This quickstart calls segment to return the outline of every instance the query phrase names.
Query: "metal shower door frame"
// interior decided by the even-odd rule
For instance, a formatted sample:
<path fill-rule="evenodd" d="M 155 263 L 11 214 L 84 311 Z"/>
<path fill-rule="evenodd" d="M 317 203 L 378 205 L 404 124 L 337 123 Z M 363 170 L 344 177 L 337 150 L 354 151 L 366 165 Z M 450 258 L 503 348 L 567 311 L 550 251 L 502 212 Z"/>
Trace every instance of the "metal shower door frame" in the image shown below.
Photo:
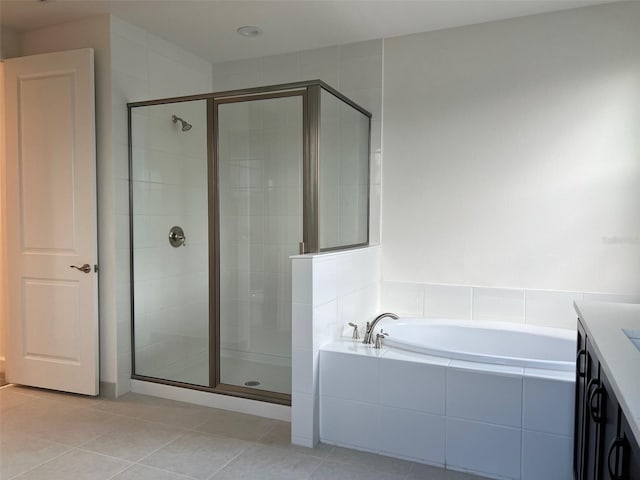
<path fill-rule="evenodd" d="M 147 381 L 179 387 L 286 405 L 291 405 L 291 395 L 220 383 L 220 287 L 219 228 L 218 155 L 217 149 L 218 141 L 217 105 L 264 99 L 301 96 L 303 101 L 303 158 L 302 162 L 303 180 L 303 247 L 300 254 L 364 247 L 369 243 L 368 227 L 366 242 L 324 249 L 320 249 L 319 200 L 319 165 L 321 110 L 320 106 L 322 90 L 328 92 L 367 117 L 369 121 L 369 141 L 371 136 L 371 120 L 372 114 L 321 80 L 313 80 L 278 85 L 127 103 L 129 152 L 129 187 L 130 259 L 132 379 Z M 135 318 L 133 238 L 133 207 L 132 158 L 132 108 L 194 101 L 207 100 L 207 150 L 209 227 L 209 387 L 136 374 L 135 363 Z M 369 208 L 367 212 L 367 223 L 371 222 Z M 366 166 L 370 172 L 369 158 Z"/>
<path fill-rule="evenodd" d="M 209 202 L 210 211 L 209 222 L 209 272 L 210 298 L 215 299 L 210 304 L 210 368 L 210 382 L 215 392 L 287 405 L 291 405 L 291 394 L 257 389 L 243 386 L 222 383 L 220 367 L 221 350 L 220 275 L 220 200 L 219 187 L 220 183 L 219 170 L 219 130 L 218 109 L 219 105 L 283 98 L 300 97 L 302 101 L 303 118 L 302 141 L 303 147 L 302 151 L 303 195 L 303 238 L 306 238 L 307 224 L 306 208 L 308 208 L 306 196 L 306 172 L 308 168 L 309 158 L 308 146 L 309 132 L 307 116 L 308 108 L 308 93 L 306 88 L 267 93 L 251 93 L 208 99 L 208 119 L 213 128 L 209 128 L 209 172 L 210 195 Z"/>

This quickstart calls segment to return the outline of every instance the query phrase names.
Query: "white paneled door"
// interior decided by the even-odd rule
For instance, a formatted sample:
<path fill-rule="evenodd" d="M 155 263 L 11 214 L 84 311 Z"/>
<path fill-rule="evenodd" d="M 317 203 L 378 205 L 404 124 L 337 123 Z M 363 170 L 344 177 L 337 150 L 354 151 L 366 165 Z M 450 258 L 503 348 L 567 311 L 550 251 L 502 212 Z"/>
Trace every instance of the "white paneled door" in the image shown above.
<path fill-rule="evenodd" d="M 7 60 L 5 64 L 5 86 L 7 161 L 7 251 L 8 278 L 7 379 L 13 383 L 91 395 L 98 395 L 98 308 L 95 131 L 94 81 L 93 50 L 83 49 Z"/>

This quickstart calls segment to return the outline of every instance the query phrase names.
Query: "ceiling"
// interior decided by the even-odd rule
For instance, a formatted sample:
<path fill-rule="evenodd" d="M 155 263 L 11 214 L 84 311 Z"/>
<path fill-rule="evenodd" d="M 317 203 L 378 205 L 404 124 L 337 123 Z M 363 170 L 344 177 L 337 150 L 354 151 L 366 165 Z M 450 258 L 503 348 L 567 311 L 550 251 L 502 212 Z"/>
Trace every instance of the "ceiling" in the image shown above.
<path fill-rule="evenodd" d="M 211 0 L 46 0 L 0 0 L 0 25 L 20 31 L 25 31 L 91 16 L 109 13 L 140 27 L 215 63 L 225 61 L 271 55 L 380 38 L 390 37 L 579 7 L 608 2 L 613 0 L 413 0 L 291 0 L 287 1 Z M 264 32 L 257 38 L 245 38 L 235 32 L 241 25 L 258 25 Z"/>

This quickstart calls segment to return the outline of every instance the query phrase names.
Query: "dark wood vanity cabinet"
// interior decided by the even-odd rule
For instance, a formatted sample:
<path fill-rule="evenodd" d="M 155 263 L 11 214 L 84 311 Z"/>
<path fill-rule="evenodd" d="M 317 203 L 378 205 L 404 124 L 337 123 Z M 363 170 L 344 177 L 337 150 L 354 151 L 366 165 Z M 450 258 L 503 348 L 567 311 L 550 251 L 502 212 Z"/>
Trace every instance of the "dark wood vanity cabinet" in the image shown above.
<path fill-rule="evenodd" d="M 596 353 L 579 319 L 576 367 L 575 422 L 574 439 L 574 480 L 640 480 L 640 450 L 627 421 L 623 415 L 608 378 L 602 369 Z"/>
<path fill-rule="evenodd" d="M 620 466 L 621 478 L 628 479 L 640 480 L 640 449 L 639 440 L 635 438 L 633 433 L 625 417 L 622 416 L 620 437 L 622 446 L 622 457 L 619 461 Z"/>
<path fill-rule="evenodd" d="M 575 416 L 574 431 L 574 441 L 573 470 L 574 480 L 582 480 L 583 462 L 584 433 L 585 421 L 584 415 L 585 411 L 584 406 L 584 400 L 586 384 L 586 373 L 587 369 L 586 358 L 586 336 L 584 330 L 578 321 L 577 336 L 576 378 L 575 385 L 575 405 L 574 412 Z"/>

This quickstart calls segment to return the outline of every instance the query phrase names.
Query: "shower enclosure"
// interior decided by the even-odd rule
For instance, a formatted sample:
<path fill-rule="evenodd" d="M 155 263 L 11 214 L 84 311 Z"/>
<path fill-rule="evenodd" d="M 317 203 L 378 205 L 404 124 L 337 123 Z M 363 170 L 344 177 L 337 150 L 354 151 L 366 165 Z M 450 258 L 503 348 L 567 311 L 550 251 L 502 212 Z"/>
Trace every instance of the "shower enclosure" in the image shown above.
<path fill-rule="evenodd" d="M 286 404 L 291 402 L 291 255 L 368 245 L 370 113 L 319 80 L 270 87 L 133 103 L 129 104 L 131 262 L 133 378 Z"/>

